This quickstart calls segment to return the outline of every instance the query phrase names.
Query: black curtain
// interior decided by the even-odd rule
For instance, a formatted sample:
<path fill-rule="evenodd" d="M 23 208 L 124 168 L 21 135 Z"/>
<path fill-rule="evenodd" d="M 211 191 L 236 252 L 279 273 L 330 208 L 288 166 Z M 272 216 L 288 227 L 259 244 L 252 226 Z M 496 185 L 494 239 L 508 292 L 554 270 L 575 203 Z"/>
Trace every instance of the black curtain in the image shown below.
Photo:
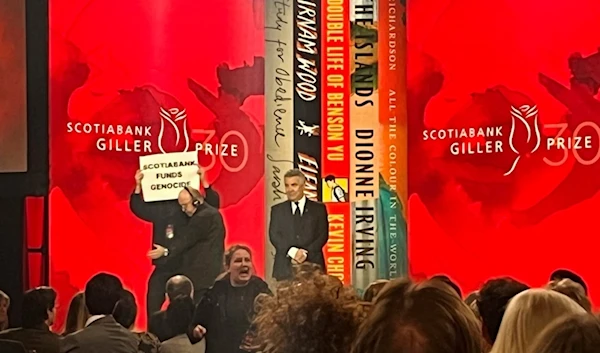
<path fill-rule="evenodd" d="M 24 212 L 25 196 L 47 196 L 49 183 L 48 112 L 48 0 L 26 0 L 27 98 L 28 171 L 24 173 L 0 173 L 0 289 L 11 295 L 11 309 L 9 313 L 12 327 L 20 324 L 20 309 L 25 282 L 25 262 L 24 235 L 25 225 Z M 40 250 L 45 256 L 46 265 L 45 281 L 48 279 L 47 246 L 43 246 Z M 47 245 L 47 217 L 45 217 L 44 236 Z"/>

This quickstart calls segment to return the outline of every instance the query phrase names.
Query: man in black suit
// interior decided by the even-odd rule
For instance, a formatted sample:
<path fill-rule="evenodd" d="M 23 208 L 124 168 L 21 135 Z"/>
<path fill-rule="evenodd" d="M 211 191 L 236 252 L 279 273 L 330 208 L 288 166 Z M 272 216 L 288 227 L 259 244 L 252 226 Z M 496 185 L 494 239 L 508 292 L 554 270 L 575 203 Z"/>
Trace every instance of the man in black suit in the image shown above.
<path fill-rule="evenodd" d="M 86 285 L 84 296 L 86 306 L 91 316 L 87 321 L 84 329 L 67 336 L 62 340 L 61 353 L 138 353 L 138 342 L 133 333 L 123 327 L 113 318 L 112 313 L 116 304 L 121 298 L 123 290 L 122 283 L 116 276 L 100 273 L 92 278 Z"/>
<path fill-rule="evenodd" d="M 166 295 L 170 303 L 178 296 L 188 296 L 194 299 L 194 288 L 190 279 L 181 275 L 176 275 L 168 280 L 166 287 Z M 162 342 L 174 337 L 174 335 L 167 322 L 166 311 L 157 311 L 149 318 L 148 331 L 156 336 Z"/>
<path fill-rule="evenodd" d="M 39 287 L 26 292 L 23 298 L 22 313 L 22 328 L 15 329 L 4 331 L 0 334 L 0 339 L 16 341 L 21 342 L 27 350 L 39 353 L 57 353 L 60 351 L 59 340 L 59 336 L 50 331 L 50 326 L 53 324 L 55 316 L 55 309 L 56 293 L 52 288 L 46 287 Z"/>
<path fill-rule="evenodd" d="M 197 301 L 201 299 L 203 294 L 214 284 L 215 280 L 224 270 L 225 227 L 222 216 L 218 210 L 206 203 L 201 193 L 194 188 L 186 187 L 179 194 L 178 200 L 181 217 L 172 217 L 174 230 L 177 234 L 168 248 L 155 243 L 155 249 L 149 252 L 149 256 L 154 260 L 158 260 L 164 257 L 180 259 L 177 273 L 187 276 L 192 281 L 194 288 L 194 297 Z"/>
<path fill-rule="evenodd" d="M 155 267 L 148 284 L 147 303 L 147 317 L 160 310 L 165 298 L 165 285 L 169 278 L 180 273 L 183 263 L 183 259 L 171 253 L 166 256 L 160 252 L 170 248 L 181 238 L 181 231 L 175 229 L 175 224 L 185 224 L 185 217 L 177 200 L 150 202 L 146 203 L 143 198 L 141 184 L 143 177 L 142 171 L 138 170 L 135 175 L 136 187 L 130 198 L 130 208 L 137 217 L 153 224 L 153 239 L 154 249 L 148 253 Z M 219 209 L 219 196 L 206 181 L 200 167 L 198 171 L 206 195 L 205 202 L 215 208 Z"/>
<path fill-rule="evenodd" d="M 293 278 L 292 265 L 308 262 L 320 265 L 324 273 L 326 269 L 322 247 L 328 242 L 328 217 L 326 207 L 321 203 L 308 200 L 304 194 L 305 176 L 300 170 L 294 169 L 287 172 L 284 177 L 285 188 L 288 201 L 272 206 L 271 211 L 269 233 L 270 240 L 276 250 L 272 276 L 279 281 Z"/>

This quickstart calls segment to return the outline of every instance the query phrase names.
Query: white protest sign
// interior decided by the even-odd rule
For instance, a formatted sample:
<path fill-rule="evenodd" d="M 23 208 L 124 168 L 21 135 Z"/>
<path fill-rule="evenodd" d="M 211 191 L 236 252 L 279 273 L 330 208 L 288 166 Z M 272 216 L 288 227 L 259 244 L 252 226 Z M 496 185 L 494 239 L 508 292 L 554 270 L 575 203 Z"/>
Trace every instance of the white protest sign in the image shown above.
<path fill-rule="evenodd" d="M 149 202 L 177 199 L 180 191 L 186 186 L 197 188 L 200 184 L 200 177 L 197 173 L 198 169 L 198 160 L 196 151 L 187 152 L 160 154 L 142 156 L 139 158 L 141 171 L 143 172 L 142 189 L 144 201 Z"/>

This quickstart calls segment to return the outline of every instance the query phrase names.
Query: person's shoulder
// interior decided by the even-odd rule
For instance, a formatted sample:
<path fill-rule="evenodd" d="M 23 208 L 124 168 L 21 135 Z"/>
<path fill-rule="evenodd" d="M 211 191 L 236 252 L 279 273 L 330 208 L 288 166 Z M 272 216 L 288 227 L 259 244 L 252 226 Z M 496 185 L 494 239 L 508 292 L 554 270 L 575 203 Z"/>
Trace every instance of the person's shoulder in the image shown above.
<path fill-rule="evenodd" d="M 165 318 L 166 318 L 166 311 L 160 310 L 151 314 L 150 319 L 151 320 L 161 320 Z"/>
<path fill-rule="evenodd" d="M 0 332 L 0 339 L 10 339 L 10 337 L 17 335 L 24 330 L 22 329 L 24 328 L 11 328 L 13 329 L 8 329 Z"/>
<path fill-rule="evenodd" d="M 219 216 L 220 216 L 220 214 L 219 210 L 210 205 L 205 202 L 201 205 L 200 205 L 196 211 L 191 217 L 192 220 L 198 220 L 198 221 L 207 219 L 208 218 L 215 218 Z"/>
<path fill-rule="evenodd" d="M 220 216 L 221 214 L 218 208 L 215 207 L 211 205 L 206 202 L 204 202 L 200 207 L 201 207 L 200 212 L 196 212 L 196 215 L 201 216 Z"/>
<path fill-rule="evenodd" d="M 262 290 L 263 289 L 268 289 L 268 285 L 266 281 L 265 281 L 260 277 L 253 275 L 250 280 L 250 284 Z"/>
<path fill-rule="evenodd" d="M 132 334 L 134 335 L 138 341 L 138 347 L 144 347 L 146 348 L 145 352 L 158 352 L 161 344 L 157 336 L 151 333 L 147 332 L 136 332 Z"/>
<path fill-rule="evenodd" d="M 271 207 L 272 210 L 278 210 L 286 207 L 290 207 L 290 202 L 287 200 L 284 201 L 279 203 L 278 203 L 272 206 Z"/>
<path fill-rule="evenodd" d="M 318 208 L 326 209 L 326 208 L 325 204 L 319 201 L 314 201 L 307 198 L 306 202 L 308 203 L 306 204 L 313 206 L 313 207 Z"/>
<path fill-rule="evenodd" d="M 74 349 L 78 347 L 79 347 L 79 341 L 82 334 L 85 329 L 81 329 L 81 330 L 71 333 L 65 336 L 60 339 L 61 343 L 60 343 L 62 348 L 61 349 L 62 352 L 70 352 Z"/>
<path fill-rule="evenodd" d="M 209 289 L 209 293 L 212 292 L 219 291 L 225 289 L 229 286 L 230 280 L 230 275 L 229 273 L 225 273 L 224 275 L 219 276 L 220 278 L 216 280 L 213 284 L 213 286 Z"/>

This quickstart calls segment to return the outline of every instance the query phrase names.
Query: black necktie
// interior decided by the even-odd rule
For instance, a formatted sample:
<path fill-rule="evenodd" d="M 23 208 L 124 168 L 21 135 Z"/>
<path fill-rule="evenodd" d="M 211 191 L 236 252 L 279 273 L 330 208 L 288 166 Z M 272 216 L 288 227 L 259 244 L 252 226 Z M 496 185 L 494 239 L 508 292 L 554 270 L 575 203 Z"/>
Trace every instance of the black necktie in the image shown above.
<path fill-rule="evenodd" d="M 295 235 L 298 240 L 299 238 L 299 234 L 301 227 L 301 223 L 302 217 L 299 202 L 297 201 L 295 202 L 296 208 L 293 215 L 293 222 Z"/>

